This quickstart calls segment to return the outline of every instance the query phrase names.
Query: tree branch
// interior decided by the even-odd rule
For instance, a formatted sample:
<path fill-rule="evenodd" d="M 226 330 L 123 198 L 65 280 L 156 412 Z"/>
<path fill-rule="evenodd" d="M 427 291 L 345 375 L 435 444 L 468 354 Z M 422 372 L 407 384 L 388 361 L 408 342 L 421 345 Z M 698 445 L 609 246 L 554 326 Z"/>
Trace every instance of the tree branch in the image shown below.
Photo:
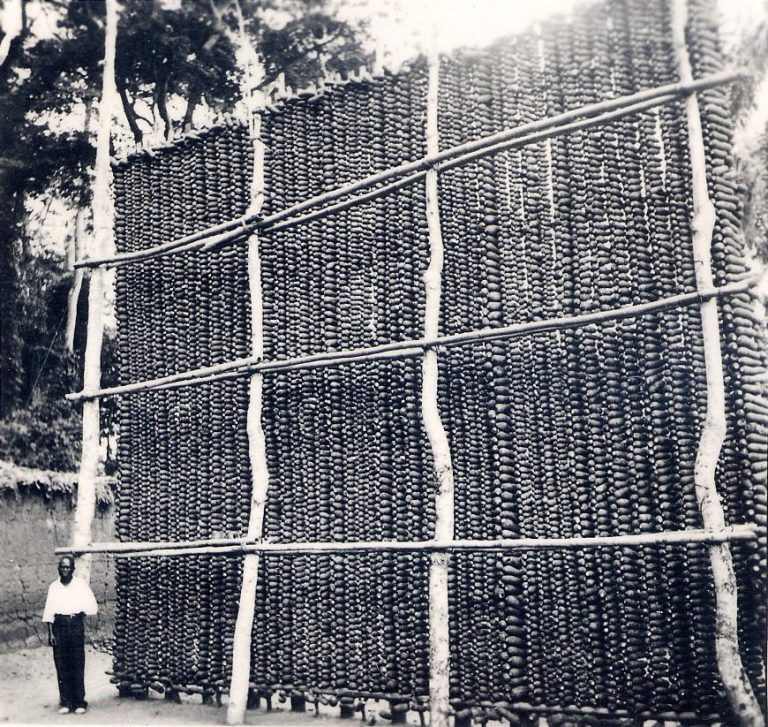
<path fill-rule="evenodd" d="M 203 92 L 202 86 L 198 83 L 194 83 L 190 88 L 187 106 L 182 123 L 182 132 L 186 132 L 191 129 L 194 110 L 201 101 Z"/>
<path fill-rule="evenodd" d="M 149 129 L 154 129 L 154 123 L 152 119 L 139 113 L 134 111 L 136 119 L 142 121 L 146 124 Z"/>
<path fill-rule="evenodd" d="M 164 138 L 167 140 L 171 138 L 172 132 L 172 124 L 168 113 L 166 96 L 167 96 L 168 77 L 165 75 L 158 80 L 155 86 L 154 99 L 160 116 L 164 123 Z"/>
<path fill-rule="evenodd" d="M 320 57 L 320 50 L 341 36 L 341 31 L 338 31 L 333 35 L 325 37 L 313 45 L 309 50 L 295 53 L 288 58 L 287 62 L 283 63 L 279 68 L 265 75 L 256 88 L 260 90 L 265 88 L 273 82 L 283 73 L 287 71 L 309 55 L 309 53 L 314 52 Z"/>
<path fill-rule="evenodd" d="M 120 76 L 116 74 L 116 84 L 126 118 L 130 129 L 134 137 L 136 144 L 140 144 L 143 139 L 143 133 L 138 125 L 136 114 L 132 104 L 129 99 L 125 85 L 125 81 Z"/>

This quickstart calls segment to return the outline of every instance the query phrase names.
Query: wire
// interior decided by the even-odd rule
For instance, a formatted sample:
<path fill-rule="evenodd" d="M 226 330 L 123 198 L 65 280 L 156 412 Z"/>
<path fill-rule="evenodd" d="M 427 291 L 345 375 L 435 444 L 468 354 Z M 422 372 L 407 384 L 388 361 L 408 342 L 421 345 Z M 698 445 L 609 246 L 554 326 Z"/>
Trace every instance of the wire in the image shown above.
<path fill-rule="evenodd" d="M 61 329 L 62 323 L 67 314 L 66 309 L 62 314 L 59 320 L 46 352 L 45 356 L 39 368 L 24 407 L 28 407 L 35 391 L 41 375 L 49 357 L 56 339 Z"/>

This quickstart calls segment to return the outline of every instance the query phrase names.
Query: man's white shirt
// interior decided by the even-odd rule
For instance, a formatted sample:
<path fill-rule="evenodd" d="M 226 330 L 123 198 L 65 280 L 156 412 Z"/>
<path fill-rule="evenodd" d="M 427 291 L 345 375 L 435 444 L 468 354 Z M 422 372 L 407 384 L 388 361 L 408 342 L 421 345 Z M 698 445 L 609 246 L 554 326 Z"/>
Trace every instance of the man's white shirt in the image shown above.
<path fill-rule="evenodd" d="M 69 584 L 65 585 L 58 579 L 49 585 L 42 622 L 53 623 L 55 614 L 66 615 L 72 615 L 82 612 L 88 615 L 96 615 L 98 608 L 95 598 L 88 584 L 83 580 L 77 577 L 73 577 Z"/>

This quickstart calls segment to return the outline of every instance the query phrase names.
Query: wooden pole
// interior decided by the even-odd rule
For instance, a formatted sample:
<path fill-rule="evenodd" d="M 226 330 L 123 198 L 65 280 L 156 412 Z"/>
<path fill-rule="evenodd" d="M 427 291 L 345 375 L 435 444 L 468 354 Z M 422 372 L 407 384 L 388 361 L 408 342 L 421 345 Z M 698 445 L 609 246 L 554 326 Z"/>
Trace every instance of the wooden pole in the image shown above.
<path fill-rule="evenodd" d="M 715 481 L 716 466 L 726 433 L 725 396 L 717 302 L 714 298 L 700 304 L 703 334 L 707 393 L 707 411 L 695 462 L 695 488 L 705 529 L 719 529 L 725 526 L 725 518 Z M 718 668 L 735 715 L 743 726 L 763 727 L 765 721 L 742 663 L 738 637 L 738 618 L 737 587 L 730 548 L 726 542 L 708 546 L 716 593 L 716 651 Z M 708 192 L 705 148 L 698 99 L 695 94 L 690 94 L 685 104 L 692 175 L 693 219 L 693 250 L 697 287 L 702 290 L 712 287 L 711 247 L 715 220 L 715 209 Z M 685 37 L 688 17 L 687 0 L 674 0 L 672 4 L 672 31 L 680 78 L 683 83 L 694 80 Z"/>
<path fill-rule="evenodd" d="M 252 229 L 260 229 L 269 233 L 289 228 L 329 216 L 338 212 L 381 197 L 426 177 L 429 170 L 423 169 L 377 187 L 369 191 L 294 217 L 285 217 L 296 208 L 290 208 L 264 218 L 244 221 L 240 226 L 209 238 L 193 241 L 183 245 L 176 245 L 164 251 L 158 247 L 126 254 L 132 256 L 116 260 L 114 265 L 157 257 L 162 254 L 179 253 L 198 249 L 209 251 L 240 240 Z M 478 149 L 441 161 L 434 161 L 429 168 L 438 171 L 445 171 L 512 148 L 517 148 L 576 131 L 590 128 L 676 100 L 679 96 L 671 94 L 647 100 L 598 115 L 547 128 L 520 136 L 520 127 L 515 127 L 515 137 L 503 141 L 485 145 Z"/>
<path fill-rule="evenodd" d="M 243 376 L 255 371 L 264 373 L 354 363 L 366 360 L 402 358 L 421 355 L 425 349 L 457 346 L 516 338 L 541 332 L 570 329 L 640 316 L 648 313 L 695 304 L 721 296 L 742 292 L 756 285 L 760 279 L 756 276 L 720 287 L 672 296 L 645 303 L 572 316 L 565 316 L 513 324 L 499 328 L 485 329 L 456 334 L 395 342 L 364 348 L 314 353 L 292 358 L 265 362 L 258 357 L 245 358 L 148 380 L 90 391 L 85 390 L 65 395 L 68 400 L 86 400 L 91 398 L 131 394 L 151 390 L 167 389 Z"/>
<path fill-rule="evenodd" d="M 251 647 L 260 556 L 258 552 L 249 552 L 244 556 L 240 596 L 233 643 L 233 661 L 227 712 L 227 725 L 243 725 L 248 702 L 251 662 Z M 253 539 L 261 539 L 269 480 L 265 438 L 262 422 L 263 388 L 263 372 L 254 371 L 250 378 L 247 424 L 249 443 L 249 456 L 252 478 L 252 492 L 247 537 Z M 245 59 L 245 87 L 243 96 L 247 106 L 250 136 L 253 148 L 253 165 L 249 214 L 258 215 L 263 205 L 265 188 L 264 179 L 264 145 L 261 139 L 261 112 L 264 106 L 262 94 L 251 90 L 254 86 L 253 75 L 261 72 L 261 65 L 255 50 L 248 41 L 244 30 L 242 14 L 238 5 L 241 52 L 249 54 Z M 258 231 L 254 231 L 248 242 L 248 267 L 251 313 L 251 358 L 262 359 L 264 354 L 263 304 L 259 240 Z"/>
<path fill-rule="evenodd" d="M 260 221 L 251 223 L 252 225 L 270 233 L 289 228 L 328 216 L 378 198 L 418 181 L 425 176 L 426 171 L 419 171 L 383 185 L 364 193 L 321 208 L 308 213 L 287 219 L 276 223 L 272 223 L 272 216 L 267 217 Z M 214 249 L 226 243 L 237 239 L 243 235 L 236 230 L 208 239 L 201 249 L 206 250 Z M 178 248 L 179 251 L 196 248 L 196 243 L 190 243 L 190 247 Z"/>
<path fill-rule="evenodd" d="M 718 721 L 716 715 L 705 715 L 694 712 L 681 712 L 672 710 L 653 712 L 649 710 L 635 711 L 620 708 L 612 709 L 604 707 L 594 707 L 573 705 L 541 704 L 533 704 L 526 702 L 499 702 L 464 700 L 463 705 L 497 710 L 506 718 L 505 713 L 513 712 L 527 714 L 538 713 L 542 715 L 551 714 L 559 714 L 580 715 L 591 718 L 590 723 L 593 724 L 598 720 L 632 719 L 632 724 L 637 724 L 639 720 L 643 721 L 650 720 L 661 722 L 708 724 Z M 513 718 L 512 722 L 516 724 L 518 720 Z"/>
<path fill-rule="evenodd" d="M 627 534 L 614 536 L 590 536 L 566 538 L 526 538 L 487 540 L 468 539 L 415 541 L 396 541 L 300 542 L 278 543 L 252 540 L 220 539 L 168 542 L 102 542 L 81 546 L 58 547 L 55 553 L 108 553 L 118 557 L 167 555 L 218 554 L 250 552 L 285 555 L 339 554 L 369 552 L 499 552 L 509 550 L 542 550 L 605 547 L 631 547 L 661 544 L 718 543 L 734 540 L 751 540 L 758 536 L 754 525 L 731 525 L 716 530 L 696 529 L 650 533 Z"/>
<path fill-rule="evenodd" d="M 306 214 L 284 219 L 287 209 L 262 219 L 249 221 L 239 227 L 206 239 L 195 241 L 165 252 L 179 253 L 198 249 L 209 251 L 242 239 L 251 229 L 259 229 L 268 233 L 289 228 L 329 216 L 338 212 L 381 197 L 425 177 L 429 171 L 425 169 L 377 187 L 372 190 L 314 210 Z M 675 101 L 679 96 L 671 95 L 658 97 L 612 111 L 537 131 L 483 147 L 440 162 L 433 162 L 430 168 L 439 172 L 448 170 L 509 149 L 521 147 L 555 137 L 605 124 L 618 118 L 648 110 L 660 104 Z M 153 258 L 164 253 L 157 247 L 129 254 L 134 258 L 123 262 Z"/>
<path fill-rule="evenodd" d="M 262 219 L 242 217 L 237 225 L 231 225 L 228 230 L 209 237 L 203 237 L 184 244 L 175 241 L 154 247 L 122 254 L 105 263 L 114 267 L 167 254 L 175 254 L 195 250 L 210 251 L 242 239 L 255 229 L 270 232 L 285 229 L 329 216 L 338 212 L 381 197 L 425 177 L 428 169 L 423 169 L 377 187 L 369 191 L 320 208 L 300 216 L 292 217 L 300 210 L 320 204 L 318 200 L 343 196 L 342 192 L 350 194 L 349 190 L 360 183 L 350 185 L 298 204 Z M 659 96 L 611 111 L 560 125 L 549 125 L 545 128 L 526 135 L 521 135 L 522 126 L 514 128 L 515 134 L 512 138 L 491 144 L 488 137 L 482 140 L 485 144 L 479 148 L 442 161 L 433 161 L 429 168 L 444 171 L 508 149 L 520 147 L 576 131 L 595 127 L 623 117 L 644 111 L 664 103 L 669 103 L 677 99 L 678 95 L 670 94 L 665 96 Z"/>
<path fill-rule="evenodd" d="M 419 173 L 410 181 L 415 181 L 428 169 L 436 165 L 446 168 L 477 159 L 480 152 L 493 153 L 507 148 L 514 143 L 529 144 L 564 133 L 613 120 L 661 104 L 668 103 L 684 95 L 715 86 L 733 82 L 746 76 L 745 72 L 740 70 L 715 74 L 689 83 L 675 83 L 643 90 L 635 94 L 607 100 L 505 130 L 381 172 L 293 205 L 262 220 L 258 215 L 245 215 L 154 247 L 143 250 L 111 256 L 93 257 L 77 262 L 75 267 L 117 266 L 174 252 L 207 247 L 213 237 L 222 235 L 217 244 L 241 238 L 255 227 L 267 228 L 305 211 L 408 174 Z M 319 211 L 318 217 L 346 206 Z M 363 195 L 355 203 L 365 201 L 374 197 Z M 575 119 L 587 119 L 578 123 Z M 225 233 L 233 234 L 224 238 Z"/>
<path fill-rule="evenodd" d="M 447 551 L 431 553 L 429 576 L 429 613 L 430 727 L 448 727 L 450 710 L 449 691 L 450 656 L 448 578 L 450 555 Z M 448 437 L 438 408 L 437 389 L 439 375 L 437 353 L 433 346 L 425 350 L 422 365 L 421 409 L 423 422 L 432 453 L 437 484 L 435 507 L 435 539 L 444 542 L 454 540 L 454 475 Z M 426 291 L 424 333 L 426 339 L 438 338 L 439 328 L 444 247 L 440 222 L 437 169 L 431 168 L 426 171 L 426 208 L 430 248 L 430 261 L 424 277 Z M 439 152 L 438 115 L 439 85 L 439 58 L 433 37 L 433 47 L 429 59 L 426 124 L 426 144 L 428 156 L 435 157 Z"/>
<path fill-rule="evenodd" d="M 110 200 L 111 167 L 109 161 L 111 124 L 115 94 L 115 60 L 118 12 L 116 0 L 106 0 L 105 55 L 101 98 L 99 108 L 99 123 L 93 191 L 93 254 L 105 255 L 112 248 L 112 218 Z M 100 452 L 100 405 L 98 399 L 84 401 L 82 419 L 82 449 L 78 483 L 77 505 L 73 525 L 73 545 L 77 547 L 87 545 L 91 539 L 91 530 L 96 502 L 96 482 Z M 94 270 L 90 282 L 88 308 L 87 339 L 84 360 L 84 389 L 99 388 L 101 379 L 101 353 L 104 327 L 103 314 L 105 295 L 105 269 Z M 90 579 L 90 556 L 78 558 L 76 573 L 88 583 Z"/>

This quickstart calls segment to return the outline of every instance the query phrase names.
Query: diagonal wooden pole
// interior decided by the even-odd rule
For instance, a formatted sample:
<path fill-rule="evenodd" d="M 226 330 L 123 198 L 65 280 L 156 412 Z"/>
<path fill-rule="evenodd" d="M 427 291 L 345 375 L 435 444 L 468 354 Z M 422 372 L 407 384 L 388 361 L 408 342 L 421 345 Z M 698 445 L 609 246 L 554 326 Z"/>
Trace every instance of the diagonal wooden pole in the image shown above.
<path fill-rule="evenodd" d="M 576 315 L 521 322 L 497 328 L 488 328 L 441 336 L 392 342 L 363 348 L 305 354 L 297 357 L 264 361 L 257 357 L 238 359 L 153 379 L 135 382 L 90 392 L 84 391 L 67 394 L 67 400 L 79 400 L 97 397 L 124 395 L 145 391 L 167 389 L 243 376 L 256 371 L 263 373 L 347 364 L 367 360 L 414 357 L 420 356 L 426 348 L 442 348 L 501 340 L 508 340 L 541 332 L 571 329 L 641 316 L 651 313 L 699 303 L 717 296 L 731 295 L 745 291 L 759 284 L 760 279 L 756 276 L 726 286 L 675 295 L 649 302 Z"/>
<path fill-rule="evenodd" d="M 430 559 L 429 588 L 430 727 L 448 727 L 450 710 L 449 695 L 450 657 L 448 579 L 450 556 L 449 552 L 433 552 Z M 439 412 L 437 396 L 438 372 L 437 350 L 430 348 L 425 351 L 422 364 L 421 408 L 424 427 L 431 447 L 438 487 L 436 499 L 435 541 L 452 541 L 454 537 L 454 475 L 448 437 Z M 425 338 L 438 337 L 444 250 L 440 221 L 437 170 L 431 169 L 426 172 L 426 206 L 430 248 L 430 261 L 424 276 L 426 292 L 424 334 Z M 439 58 L 434 39 L 430 55 L 427 99 L 426 142 L 428 155 L 436 155 L 439 151 L 438 118 Z"/>
<path fill-rule="evenodd" d="M 717 462 L 726 433 L 725 394 L 717 300 L 711 299 L 700 304 L 703 335 L 707 393 L 707 412 L 696 457 L 694 474 L 696 494 L 705 529 L 719 529 L 725 527 L 725 518 L 715 481 Z M 742 663 L 738 637 L 738 619 L 737 586 L 729 543 L 708 545 L 716 597 L 716 653 L 718 668 L 733 710 L 741 725 L 752 727 L 764 727 L 765 721 Z M 690 94 L 685 103 L 692 176 L 693 216 L 693 250 L 697 288 L 706 289 L 713 285 L 711 250 L 715 218 L 715 208 L 709 196 L 706 171 L 706 156 L 697 94 Z M 685 36 L 688 15 L 687 0 L 672 0 L 672 32 L 681 83 L 692 81 L 693 77 Z"/>
<path fill-rule="evenodd" d="M 94 233 L 91 239 L 93 248 L 89 255 L 108 255 L 112 247 L 112 219 L 110 199 L 111 170 L 109 157 L 111 128 L 116 91 L 115 82 L 115 63 L 118 11 L 117 0 L 106 0 L 105 54 L 97 140 L 95 171 L 93 186 L 93 215 Z M 96 504 L 96 482 L 100 452 L 100 403 L 96 399 L 83 402 L 82 425 L 82 450 L 78 481 L 77 506 L 74 519 L 72 543 L 78 548 L 90 543 L 92 523 Z M 84 359 L 84 388 L 99 387 L 101 380 L 101 355 L 104 329 L 105 269 L 93 270 L 90 282 L 88 306 L 87 338 Z M 90 579 L 91 556 L 85 555 L 78 558 L 76 573 L 88 583 Z"/>
<path fill-rule="evenodd" d="M 708 76 L 688 84 L 676 83 L 643 90 L 635 94 L 606 100 L 508 129 L 377 173 L 365 178 L 302 201 L 262 219 L 257 215 L 245 215 L 154 247 L 109 257 L 85 259 L 77 262 L 74 267 L 116 266 L 163 255 L 194 249 L 209 249 L 242 238 L 253 227 L 280 229 L 286 226 L 282 222 L 312 208 L 324 205 L 362 190 L 381 185 L 380 189 L 337 205 L 329 205 L 327 211 L 302 217 L 306 221 L 367 201 L 420 178 L 427 169 L 434 167 L 444 170 L 510 148 L 533 143 L 579 129 L 590 128 L 662 104 L 671 103 L 681 96 L 703 89 L 735 81 L 748 75 L 742 69 Z M 383 184 L 393 179 L 397 180 L 389 184 Z"/>

